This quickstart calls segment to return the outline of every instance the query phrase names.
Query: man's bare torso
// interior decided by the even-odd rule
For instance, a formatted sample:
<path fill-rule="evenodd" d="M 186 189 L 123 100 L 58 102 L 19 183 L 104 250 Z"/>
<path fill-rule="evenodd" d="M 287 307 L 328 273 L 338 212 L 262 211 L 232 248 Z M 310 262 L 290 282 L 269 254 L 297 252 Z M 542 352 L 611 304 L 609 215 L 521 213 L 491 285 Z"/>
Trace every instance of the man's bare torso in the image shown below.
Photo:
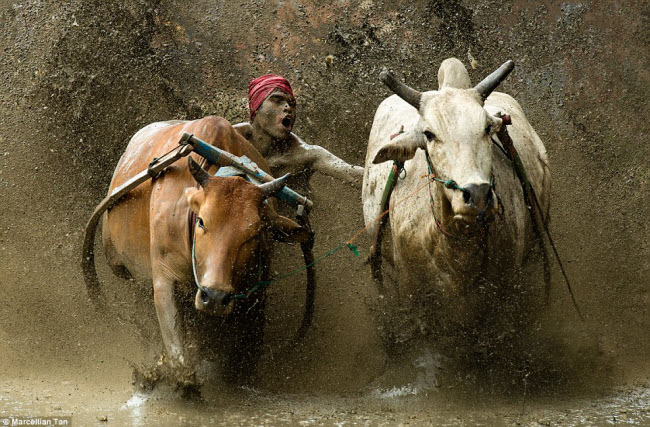
<path fill-rule="evenodd" d="M 312 175 L 317 171 L 341 180 L 354 186 L 360 186 L 364 168 L 348 164 L 320 146 L 307 144 L 294 133 L 290 133 L 288 138 L 280 141 L 274 141 L 262 144 L 253 137 L 253 130 L 250 123 L 246 122 L 233 126 L 236 130 L 256 147 L 269 163 L 273 176 L 278 177 L 290 172 L 292 177 L 289 184 L 299 189 L 308 190 L 308 184 Z"/>

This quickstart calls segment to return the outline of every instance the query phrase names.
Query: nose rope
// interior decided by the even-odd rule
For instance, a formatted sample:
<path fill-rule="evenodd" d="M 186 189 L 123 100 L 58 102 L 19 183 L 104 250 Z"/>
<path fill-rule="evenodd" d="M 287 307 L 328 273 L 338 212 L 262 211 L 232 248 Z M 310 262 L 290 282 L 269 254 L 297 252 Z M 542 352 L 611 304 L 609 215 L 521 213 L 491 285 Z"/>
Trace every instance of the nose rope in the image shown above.
<path fill-rule="evenodd" d="M 434 171 L 428 152 L 424 150 L 428 169 L 430 176 L 431 180 L 436 181 L 442 183 L 445 187 L 449 189 L 453 189 L 465 193 L 469 193 L 468 190 L 463 187 L 458 185 L 456 181 L 452 179 L 446 180 L 437 177 Z M 494 188 L 494 176 L 492 173 L 490 180 L 490 189 Z"/>
<path fill-rule="evenodd" d="M 194 231 L 192 241 L 191 257 L 192 259 L 192 267 L 194 279 L 197 286 L 202 292 L 206 292 L 206 288 L 200 284 L 200 282 L 197 275 L 196 262 L 195 251 L 196 235 L 196 231 Z M 194 230 L 196 230 L 196 226 L 198 223 L 198 215 L 197 217 L 194 224 Z"/>
<path fill-rule="evenodd" d="M 442 183 L 446 188 L 460 191 L 464 194 L 469 194 L 469 191 L 463 187 L 458 185 L 456 181 L 452 179 L 445 180 L 437 177 L 434 170 L 427 150 L 424 150 L 425 154 L 425 157 L 429 174 L 428 175 L 429 180 L 428 183 L 434 181 Z M 457 237 L 444 229 L 441 222 L 437 218 L 434 211 L 434 200 L 430 185 L 429 186 L 428 191 L 429 191 L 431 211 L 435 222 L 440 231 L 448 237 L 454 238 Z M 490 189 L 494 189 L 494 176 L 492 173 L 490 180 Z"/>
<path fill-rule="evenodd" d="M 244 293 L 237 294 L 229 293 L 231 298 L 236 299 L 242 299 L 248 297 L 262 287 L 266 287 L 274 281 L 265 281 L 261 280 L 262 273 L 261 258 L 261 254 L 258 257 L 258 279 L 255 285 L 252 286 L 249 290 Z M 195 246 L 196 242 L 196 231 L 193 232 L 191 253 L 192 263 L 192 268 L 194 279 L 198 289 L 205 293 L 207 288 L 201 284 L 198 278 L 196 264 Z M 198 224 L 198 216 L 194 223 L 194 230 L 196 230 L 196 225 Z"/>
<path fill-rule="evenodd" d="M 458 190 L 466 194 L 467 190 L 457 184 L 455 180 L 451 179 L 447 180 L 442 179 L 437 177 L 435 173 L 427 150 L 424 150 L 425 154 L 425 157 L 429 174 L 431 180 L 439 182 L 443 184 L 446 188 L 451 189 Z"/>

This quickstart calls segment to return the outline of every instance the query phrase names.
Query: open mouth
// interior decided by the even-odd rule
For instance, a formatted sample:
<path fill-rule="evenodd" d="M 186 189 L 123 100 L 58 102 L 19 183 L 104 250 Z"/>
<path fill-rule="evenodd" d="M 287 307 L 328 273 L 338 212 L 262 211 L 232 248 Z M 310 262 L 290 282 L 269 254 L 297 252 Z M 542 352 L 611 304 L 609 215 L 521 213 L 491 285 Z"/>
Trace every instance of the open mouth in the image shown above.
<path fill-rule="evenodd" d="M 281 122 L 282 126 L 287 130 L 291 130 L 292 128 L 292 124 L 293 124 L 291 119 L 288 115 L 287 117 L 283 118 Z"/>

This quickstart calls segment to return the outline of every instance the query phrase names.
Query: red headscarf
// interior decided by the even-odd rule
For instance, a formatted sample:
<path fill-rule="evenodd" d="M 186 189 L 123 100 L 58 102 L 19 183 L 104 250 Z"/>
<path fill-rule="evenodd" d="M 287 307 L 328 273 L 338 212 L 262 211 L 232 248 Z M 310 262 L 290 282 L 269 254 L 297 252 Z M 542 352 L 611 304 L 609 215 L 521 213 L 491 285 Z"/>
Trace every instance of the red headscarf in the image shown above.
<path fill-rule="evenodd" d="M 275 89 L 279 89 L 294 98 L 291 86 L 286 79 L 278 75 L 269 74 L 261 76 L 250 81 L 248 94 L 250 115 L 251 123 L 254 118 L 256 112 L 263 102 Z"/>

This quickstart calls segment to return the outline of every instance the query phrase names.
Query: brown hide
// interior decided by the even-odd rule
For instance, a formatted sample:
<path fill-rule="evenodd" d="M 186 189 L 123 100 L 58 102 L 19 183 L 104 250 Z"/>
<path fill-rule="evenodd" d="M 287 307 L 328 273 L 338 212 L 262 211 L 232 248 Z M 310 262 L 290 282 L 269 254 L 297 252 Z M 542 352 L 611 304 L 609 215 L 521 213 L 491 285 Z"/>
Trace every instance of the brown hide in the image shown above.
<path fill-rule="evenodd" d="M 201 220 L 201 226 L 196 227 L 196 262 L 197 276 L 201 285 L 225 292 L 243 292 L 256 280 L 258 264 L 254 256 L 259 245 L 268 251 L 270 247 L 266 234 L 262 230 L 263 222 L 268 226 L 268 222 L 263 220 L 260 208 L 265 199 L 257 186 L 240 177 L 214 177 L 203 183 L 202 188 L 187 189 L 186 194 L 192 210 Z"/>
<path fill-rule="evenodd" d="M 190 227 L 188 219 L 190 208 L 201 218 L 203 227 L 196 228 L 196 257 L 197 277 L 210 292 L 198 291 L 195 300 L 196 308 L 219 314 L 229 314 L 236 304 L 225 293 L 243 293 L 269 265 L 271 243 L 268 231 L 276 231 L 296 242 L 309 238 L 309 233 L 294 222 L 277 214 L 258 186 L 238 177 L 208 177 L 196 164 L 192 165 L 193 174 L 188 167 L 192 160 L 177 162 L 166 169 L 160 176 L 137 187 L 105 215 L 102 234 L 105 252 L 113 271 L 122 275 L 126 270 L 133 277 L 153 281 L 155 306 L 167 352 L 173 361 L 184 363 L 184 353 L 179 331 L 178 314 L 174 297 L 174 287 L 193 285 Z M 176 121 L 154 123 L 142 129 L 131 139 L 115 171 L 110 187 L 111 191 L 148 166 L 151 161 L 177 146 L 181 135 L 187 132 L 214 146 L 238 156 L 245 155 L 268 173 L 269 168 L 267 163 L 248 141 L 237 132 L 225 119 L 213 116 L 189 122 Z M 190 154 L 195 161 L 206 163 L 198 155 Z"/>
<path fill-rule="evenodd" d="M 188 205 L 183 191 L 187 188 L 196 187 L 197 183 L 188 171 L 187 162 L 180 161 L 165 170 L 163 174 L 154 181 L 148 181 L 133 189 L 126 199 L 108 211 L 103 224 L 103 241 L 109 264 L 126 267 L 134 277 L 151 278 L 154 269 L 159 268 L 171 278 L 179 280 L 184 278 L 190 258 L 188 216 Z M 139 172 L 145 169 L 154 157 L 158 157 L 177 146 L 180 136 L 186 131 L 208 143 L 239 156 L 246 155 L 265 171 L 269 170 L 267 163 L 248 141 L 233 129 L 229 122 L 219 117 L 211 116 L 202 119 L 186 122 L 165 122 L 155 123 L 144 128 L 131 139 L 115 170 L 109 192 Z M 199 155 L 191 154 L 198 163 L 205 163 Z"/>

